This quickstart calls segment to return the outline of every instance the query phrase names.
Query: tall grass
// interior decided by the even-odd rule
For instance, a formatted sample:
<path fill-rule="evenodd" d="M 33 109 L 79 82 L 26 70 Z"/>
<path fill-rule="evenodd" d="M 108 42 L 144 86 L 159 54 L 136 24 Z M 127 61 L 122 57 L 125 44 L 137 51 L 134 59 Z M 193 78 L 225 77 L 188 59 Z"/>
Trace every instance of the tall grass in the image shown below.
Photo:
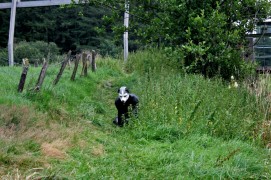
<path fill-rule="evenodd" d="M 131 54 L 127 63 L 112 58 L 98 59 L 97 64 L 98 69 L 95 73 L 89 72 L 87 77 L 76 76 L 75 82 L 70 81 L 72 70 L 66 69 L 58 84 L 54 87 L 52 83 L 60 67 L 53 65 L 49 66 L 47 75 L 40 93 L 30 91 L 35 85 L 40 69 L 31 68 L 27 78 L 26 88 L 23 93 L 17 93 L 17 85 L 20 76 L 21 68 L 14 68 L 0 67 L 0 91 L 4 93 L 0 94 L 0 177 L 7 179 L 21 178 L 68 179 L 214 179 L 267 179 L 271 177 L 270 152 L 262 146 L 260 125 L 268 119 L 264 98 L 259 98 L 243 87 L 229 89 L 228 84 L 219 79 L 207 79 L 198 75 L 186 75 L 179 70 L 177 61 L 170 61 L 167 57 L 157 50 L 149 50 Z M 111 123 L 116 114 L 114 103 L 118 87 L 126 85 L 130 90 L 138 96 L 140 101 L 139 119 L 133 119 L 122 128 L 116 127 Z M 7 83 L 3 80 L 8 78 Z"/>
<path fill-rule="evenodd" d="M 252 140 L 254 129 L 257 124 L 265 120 L 264 114 L 261 108 L 257 108 L 259 104 L 255 95 L 251 94 L 244 88 L 227 88 L 227 84 L 219 79 L 210 80 L 198 75 L 185 75 L 178 73 L 176 68 L 172 68 L 173 66 L 164 65 L 163 61 L 166 57 L 149 59 L 151 53 L 144 57 L 137 53 L 136 57 L 129 59 L 133 62 L 129 62 L 135 67 L 127 66 L 134 71 L 140 73 L 141 77 L 134 86 L 134 91 L 140 94 L 141 104 L 140 123 L 137 128 L 142 128 L 149 134 L 150 138 L 167 139 L 172 136 L 172 138 L 179 138 L 187 134 L 205 134 L 226 139 L 231 139 Z M 138 64 L 143 64 L 150 61 L 153 65 L 147 69 L 143 69 Z M 150 129 L 155 132 L 153 133 Z"/>

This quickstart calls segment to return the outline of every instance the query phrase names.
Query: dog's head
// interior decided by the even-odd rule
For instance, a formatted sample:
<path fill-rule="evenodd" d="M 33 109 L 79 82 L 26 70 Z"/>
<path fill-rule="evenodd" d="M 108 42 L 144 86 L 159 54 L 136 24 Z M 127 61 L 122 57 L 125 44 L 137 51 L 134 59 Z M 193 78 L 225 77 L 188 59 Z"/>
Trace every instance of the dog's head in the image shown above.
<path fill-rule="evenodd" d="M 122 86 L 118 91 L 119 97 L 122 103 L 124 103 L 128 100 L 129 96 L 129 90 L 124 86 Z"/>

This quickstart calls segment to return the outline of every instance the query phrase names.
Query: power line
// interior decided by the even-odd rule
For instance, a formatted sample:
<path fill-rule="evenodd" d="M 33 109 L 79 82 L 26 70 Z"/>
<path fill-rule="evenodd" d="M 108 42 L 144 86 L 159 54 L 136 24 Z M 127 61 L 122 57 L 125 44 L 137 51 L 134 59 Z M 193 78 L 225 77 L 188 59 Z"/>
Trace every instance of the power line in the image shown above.
<path fill-rule="evenodd" d="M 111 5 L 107 4 L 103 4 L 102 2 L 95 0 L 93 0 L 95 4 L 96 2 L 98 5 L 98 6 L 109 9 L 124 13 L 125 11 L 124 7 L 123 9 L 115 7 Z M 128 14 L 137 18 L 143 20 L 147 22 L 148 22 L 152 21 L 150 19 L 146 19 L 139 16 L 130 12 L 128 12 Z M 125 3 L 123 0 L 123 4 Z"/>

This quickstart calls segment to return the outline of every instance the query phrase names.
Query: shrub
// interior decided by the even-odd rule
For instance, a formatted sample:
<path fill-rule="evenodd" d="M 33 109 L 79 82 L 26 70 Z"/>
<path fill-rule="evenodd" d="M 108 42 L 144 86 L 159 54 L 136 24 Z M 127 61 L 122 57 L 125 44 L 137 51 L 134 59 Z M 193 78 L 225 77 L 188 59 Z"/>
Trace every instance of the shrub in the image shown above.
<path fill-rule="evenodd" d="M 9 64 L 8 63 L 8 53 L 6 48 L 4 49 L 0 49 L 0 66 L 5 65 Z"/>
<path fill-rule="evenodd" d="M 30 42 L 30 44 L 32 47 L 36 47 L 39 50 L 43 57 L 49 58 L 51 60 L 56 58 L 56 57 L 59 53 L 59 49 L 55 43 L 53 42 L 45 43 L 47 42 L 40 41 L 36 41 L 34 42 Z"/>
<path fill-rule="evenodd" d="M 20 63 L 23 58 L 28 58 L 31 64 L 32 63 L 42 63 L 43 60 L 42 59 L 44 58 L 52 60 L 53 59 L 58 55 L 59 51 L 59 50 L 56 44 L 51 42 L 50 43 L 42 42 L 44 41 L 40 41 L 30 42 L 22 41 L 15 45 L 14 52 L 14 62 L 19 63 Z"/>
<path fill-rule="evenodd" d="M 108 55 L 116 58 L 120 53 L 121 52 L 121 48 L 115 45 L 113 41 L 107 40 L 102 40 L 100 46 L 99 45 L 100 53 L 103 57 L 104 56 Z"/>
<path fill-rule="evenodd" d="M 224 79 L 229 80 L 230 76 L 233 75 L 238 78 L 242 78 L 251 73 L 251 69 L 255 68 L 253 64 L 250 64 L 244 61 L 242 54 L 245 50 L 246 41 L 241 30 L 233 26 L 232 30 L 229 32 L 227 28 L 228 24 L 226 23 L 228 18 L 225 14 L 218 11 L 214 11 L 208 16 L 203 12 L 199 15 L 191 15 L 189 18 L 190 25 L 186 31 L 186 36 L 187 42 L 183 44 L 180 48 L 179 54 L 182 58 L 183 63 L 186 72 L 193 73 L 198 73 L 202 74 L 206 77 L 211 77 L 218 76 Z"/>

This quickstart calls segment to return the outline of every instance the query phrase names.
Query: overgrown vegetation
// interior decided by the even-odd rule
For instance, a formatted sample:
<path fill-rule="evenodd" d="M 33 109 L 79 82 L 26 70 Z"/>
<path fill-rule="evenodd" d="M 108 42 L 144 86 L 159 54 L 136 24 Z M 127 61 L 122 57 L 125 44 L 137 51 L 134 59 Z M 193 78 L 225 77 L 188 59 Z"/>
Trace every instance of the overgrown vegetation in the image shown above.
<path fill-rule="evenodd" d="M 217 1 L 217 0 L 194 1 L 158 0 L 139 0 L 135 1 L 129 1 L 130 5 L 129 11 L 130 15 L 129 28 L 129 50 L 132 51 L 147 47 L 160 47 L 166 49 L 173 58 L 179 61 L 179 66 L 184 72 L 202 74 L 206 77 L 221 77 L 226 80 L 232 75 L 239 79 L 244 78 L 254 70 L 254 64 L 249 65 L 243 61 L 244 57 L 249 58 L 251 52 L 246 37 L 247 33 L 252 32 L 257 24 L 270 16 L 270 4 L 268 0 Z M 122 49 L 122 40 L 123 32 L 127 30 L 123 25 L 124 5 L 125 1 L 107 0 L 89 0 L 82 3 L 58 7 L 54 6 L 31 8 L 19 8 L 17 12 L 15 39 L 16 37 L 16 43 L 23 41 L 33 42 L 38 41 L 43 41 L 47 43 L 54 42 L 61 48 L 61 53 L 66 53 L 70 50 L 78 51 L 86 49 L 90 50 L 94 49 L 104 56 L 105 55 L 117 56 Z M 0 46 L 6 49 L 8 37 L 9 17 L 10 12 L 9 9 L 0 11 L 0 18 L 2 26 L 0 30 Z M 6 61 L 7 57 L 2 59 L 0 53 L 0 63 Z M 38 52 L 37 53 L 34 48 L 31 52 L 37 56 Z M 20 61 L 21 56 L 18 56 L 18 61 Z"/>
<path fill-rule="evenodd" d="M 0 175 L 2 179 L 26 178 L 79 179 L 142 179 L 267 179 L 271 177 L 270 151 L 265 148 L 271 140 L 270 136 L 269 115 L 269 101 L 265 98 L 267 94 L 255 95 L 255 90 L 248 91 L 245 85 L 240 84 L 238 88 L 228 88 L 228 84 L 219 79 L 210 80 L 198 75 L 189 75 L 181 73 L 173 61 L 164 61 L 167 57 L 157 50 L 150 50 L 129 55 L 128 64 L 123 64 L 120 60 L 109 58 L 97 60 L 97 72 L 88 72 L 88 77 L 77 76 L 74 82 L 70 81 L 72 70 L 67 68 L 59 82 L 56 86 L 51 85 L 61 65 L 50 64 L 46 78 L 40 92 L 30 91 L 35 85 L 40 69 L 31 66 L 28 75 L 25 89 L 22 94 L 17 92 L 17 86 L 20 78 L 21 68 L 1 67 L 0 74 Z M 127 126 L 120 128 L 113 125 L 112 121 L 116 114 L 114 103 L 117 94 L 117 90 L 121 85 L 125 85 L 140 98 L 140 111 L 138 119 L 133 119 Z M 256 89 L 263 86 L 259 83 Z"/>
<path fill-rule="evenodd" d="M 237 78 L 245 78 L 247 74 L 251 73 L 253 68 L 244 63 L 244 57 L 249 57 L 251 52 L 246 35 L 254 30 L 257 23 L 269 17 L 271 4 L 266 0 L 221 1 L 211 0 L 200 1 L 172 0 L 151 0 L 153 1 L 140 0 L 136 1 L 129 1 L 130 8 L 129 12 L 132 18 L 128 28 L 130 35 L 138 37 L 137 41 L 141 42 L 144 46 L 156 46 L 163 47 L 169 51 L 177 58 L 185 71 L 189 73 L 193 73 L 202 74 L 206 77 L 214 77 L 218 76 L 228 80 L 232 74 Z M 127 28 L 119 25 L 119 19 L 122 19 L 122 15 L 125 10 L 123 1 L 107 0 L 98 1 L 94 0 L 88 0 L 92 4 L 109 7 L 118 12 L 111 15 L 111 19 L 107 16 L 106 20 L 115 25 L 113 29 L 116 33 L 122 34 Z"/>

